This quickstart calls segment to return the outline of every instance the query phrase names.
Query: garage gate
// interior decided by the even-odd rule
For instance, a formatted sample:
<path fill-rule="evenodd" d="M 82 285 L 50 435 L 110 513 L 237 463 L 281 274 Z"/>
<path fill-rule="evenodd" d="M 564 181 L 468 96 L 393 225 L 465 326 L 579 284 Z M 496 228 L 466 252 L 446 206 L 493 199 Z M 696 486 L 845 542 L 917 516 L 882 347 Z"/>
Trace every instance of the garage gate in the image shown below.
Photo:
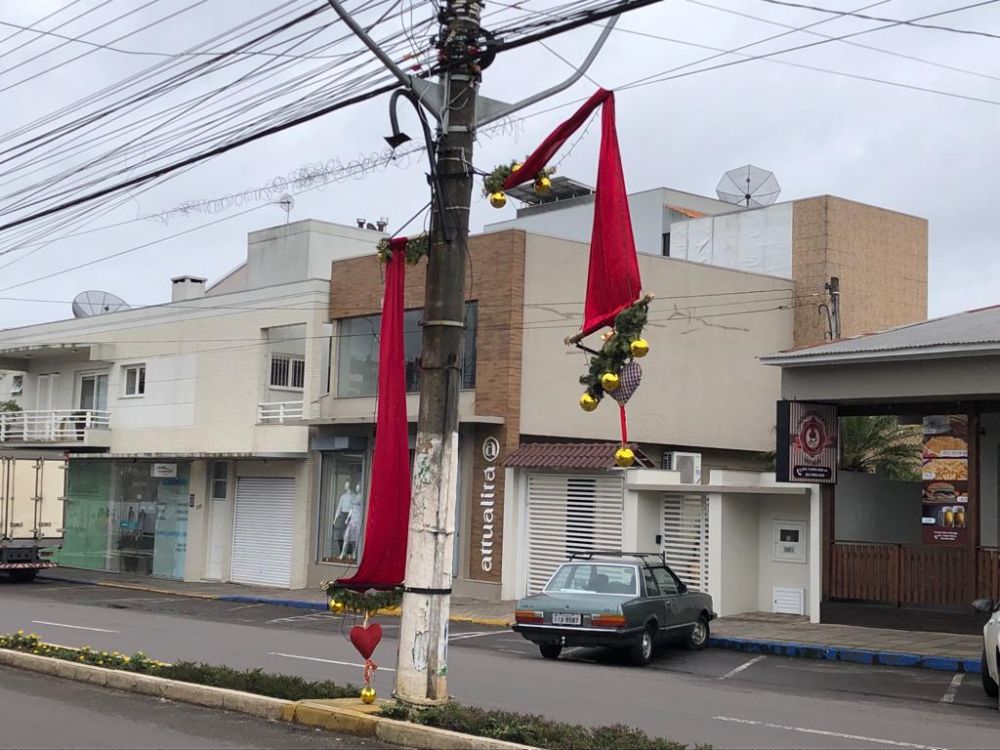
<path fill-rule="evenodd" d="M 565 561 L 571 554 L 603 549 L 622 549 L 623 480 L 620 475 L 567 475 L 543 473 L 529 473 L 527 479 L 527 591 L 534 594 L 543 588 L 559 564 Z"/>
<path fill-rule="evenodd" d="M 663 517 L 662 548 L 668 564 L 681 579 L 689 586 L 700 591 L 708 592 L 708 574 L 709 532 L 707 500 L 701 497 L 680 497 L 667 495 L 663 501 Z"/>
<path fill-rule="evenodd" d="M 293 522 L 295 478 L 252 478 L 240 477 L 237 481 L 231 569 L 231 581 L 239 583 L 290 588 L 291 580 Z"/>

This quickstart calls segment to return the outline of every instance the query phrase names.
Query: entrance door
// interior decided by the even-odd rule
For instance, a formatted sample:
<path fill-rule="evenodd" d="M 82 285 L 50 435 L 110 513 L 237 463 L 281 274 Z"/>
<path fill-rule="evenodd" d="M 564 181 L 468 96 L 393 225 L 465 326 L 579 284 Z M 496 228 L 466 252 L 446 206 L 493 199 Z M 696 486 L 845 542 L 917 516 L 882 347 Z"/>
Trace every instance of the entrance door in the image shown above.
<path fill-rule="evenodd" d="M 58 374 L 42 374 L 37 377 L 36 384 L 36 409 L 39 413 L 32 426 L 28 428 L 31 432 L 31 437 L 37 439 L 54 439 L 57 425 L 56 419 L 51 412 L 54 403 L 55 385 Z"/>
<path fill-rule="evenodd" d="M 230 484 L 229 479 L 230 463 L 224 461 L 212 462 L 210 479 L 208 509 L 209 534 L 206 555 L 205 578 L 213 580 L 225 580 L 224 559 L 232 538 L 232 508 L 229 491 Z"/>
<path fill-rule="evenodd" d="M 293 515 L 295 488 L 295 478 L 239 478 L 237 482 L 231 572 L 231 581 L 239 583 L 285 587 L 290 587 L 291 575 Z"/>
<path fill-rule="evenodd" d="M 688 587 L 704 592 L 708 592 L 708 514 L 707 501 L 700 497 L 684 497 L 666 496 L 663 501 L 663 519 L 662 550 L 670 567 Z"/>

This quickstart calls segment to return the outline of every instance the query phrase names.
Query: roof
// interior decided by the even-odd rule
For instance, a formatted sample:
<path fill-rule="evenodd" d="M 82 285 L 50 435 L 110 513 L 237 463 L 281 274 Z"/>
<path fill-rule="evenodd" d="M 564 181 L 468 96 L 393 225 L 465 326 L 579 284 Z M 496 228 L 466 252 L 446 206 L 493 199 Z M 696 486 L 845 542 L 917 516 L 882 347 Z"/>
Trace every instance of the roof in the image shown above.
<path fill-rule="evenodd" d="M 509 468 L 530 468 L 596 470 L 604 471 L 618 468 L 615 463 L 615 452 L 620 448 L 620 443 L 524 443 L 506 459 L 505 466 Z M 634 445 L 630 445 L 636 456 L 635 466 L 639 468 L 654 468 L 651 460 Z"/>
<path fill-rule="evenodd" d="M 1000 353 L 1000 305 L 963 312 L 939 318 L 906 325 L 878 332 L 762 357 L 761 361 L 766 364 L 791 366 L 827 362 L 923 357 L 957 356 Z"/>

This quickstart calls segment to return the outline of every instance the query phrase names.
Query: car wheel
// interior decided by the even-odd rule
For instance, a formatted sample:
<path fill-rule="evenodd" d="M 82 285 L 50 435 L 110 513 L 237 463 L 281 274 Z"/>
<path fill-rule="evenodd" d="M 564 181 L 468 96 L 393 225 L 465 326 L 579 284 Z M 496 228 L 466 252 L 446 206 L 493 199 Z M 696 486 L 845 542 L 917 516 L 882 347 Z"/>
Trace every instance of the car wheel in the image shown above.
<path fill-rule="evenodd" d="M 981 678 L 984 691 L 988 697 L 997 698 L 1000 693 L 1000 687 L 996 681 L 991 677 L 987 661 L 987 655 L 984 647 L 982 655 L 982 659 Z"/>
<path fill-rule="evenodd" d="M 563 647 L 557 643 L 544 643 L 539 645 L 539 649 L 542 657 L 546 659 L 557 659 L 560 655 Z"/>
<path fill-rule="evenodd" d="M 30 583 L 34 581 L 38 571 L 34 569 L 18 569 L 9 571 L 10 578 L 15 583 Z"/>
<path fill-rule="evenodd" d="M 652 660 L 654 641 L 654 631 L 651 626 L 644 630 L 639 638 L 628 648 L 628 655 L 630 663 L 635 666 L 645 666 Z"/>
<path fill-rule="evenodd" d="M 691 650 L 699 650 L 704 649 L 708 642 L 710 634 L 710 629 L 708 619 L 702 614 L 692 628 L 685 640 L 685 646 Z"/>

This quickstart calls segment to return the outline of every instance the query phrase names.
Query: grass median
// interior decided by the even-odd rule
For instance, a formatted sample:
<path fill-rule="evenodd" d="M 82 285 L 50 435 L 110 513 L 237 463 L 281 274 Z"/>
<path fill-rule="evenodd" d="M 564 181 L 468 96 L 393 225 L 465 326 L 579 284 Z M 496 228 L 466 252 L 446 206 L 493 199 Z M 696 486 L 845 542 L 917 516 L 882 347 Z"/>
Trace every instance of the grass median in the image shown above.
<path fill-rule="evenodd" d="M 415 709 L 397 703 L 387 705 L 379 712 L 379 716 L 472 735 L 556 750 L 684 750 L 687 746 L 664 739 L 651 737 L 641 730 L 619 724 L 600 727 L 589 727 L 553 721 L 541 716 L 483 709 L 452 702 L 439 707 Z M 228 666 L 179 661 L 168 663 L 152 659 L 141 652 L 130 655 L 87 648 L 74 648 L 45 643 L 36 635 L 19 632 L 0 636 L 0 648 L 110 669 L 150 675 L 194 684 L 223 688 L 291 701 L 349 698 L 358 698 L 359 686 L 328 681 L 311 681 L 297 676 L 271 673 L 258 669 L 238 670 Z M 698 745 L 699 750 L 705 750 L 708 746 Z"/>

